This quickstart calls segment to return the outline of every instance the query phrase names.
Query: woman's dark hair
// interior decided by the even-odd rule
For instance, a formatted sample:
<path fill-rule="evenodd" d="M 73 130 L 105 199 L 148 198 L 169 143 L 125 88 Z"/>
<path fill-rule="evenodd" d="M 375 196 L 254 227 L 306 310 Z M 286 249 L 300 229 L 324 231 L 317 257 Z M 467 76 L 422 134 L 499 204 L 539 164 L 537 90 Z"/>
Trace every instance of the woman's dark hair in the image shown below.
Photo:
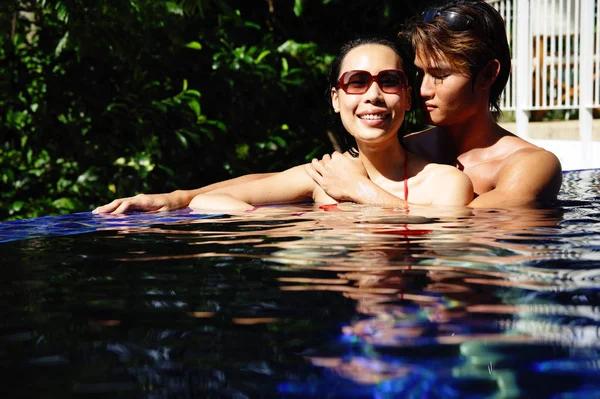
<path fill-rule="evenodd" d="M 411 46 L 410 41 L 403 37 L 399 37 L 394 40 L 381 37 L 373 36 L 371 37 L 362 37 L 351 40 L 342 45 L 338 54 L 330 66 L 328 77 L 329 87 L 326 93 L 327 99 L 331 106 L 330 111 L 332 115 L 332 129 L 337 139 L 342 151 L 347 151 L 354 157 L 358 156 L 358 149 L 355 138 L 346 131 L 341 122 L 341 118 L 332 111 L 331 96 L 331 88 L 337 88 L 338 79 L 341 73 L 341 66 L 347 54 L 355 48 L 365 45 L 378 45 L 385 46 L 393 50 L 400 58 L 402 63 L 402 67 L 408 79 L 408 85 L 413 88 L 416 76 L 416 69 L 414 65 L 414 53 Z M 414 124 L 418 124 L 419 117 L 418 106 L 414 106 L 412 110 L 407 112 L 405 116 L 404 121 L 399 131 L 399 138 L 409 130 L 409 125 Z M 419 94 L 417 90 L 412 90 L 412 104 L 419 104 Z"/>
<path fill-rule="evenodd" d="M 490 89 L 489 107 L 497 117 L 500 113 L 499 100 L 508 80 L 511 69 L 511 57 L 503 18 L 495 8 L 483 0 L 453 0 L 433 8 L 440 16 L 426 23 L 421 16 L 410 23 L 404 34 L 411 39 L 413 50 L 418 53 L 426 60 L 430 60 L 436 63 L 446 61 L 458 72 L 467 74 L 474 79 L 490 61 L 496 59 L 500 64 L 500 72 Z M 446 12 L 452 12 L 469 19 L 473 22 L 465 29 L 457 29 L 447 23 L 443 16 Z"/>

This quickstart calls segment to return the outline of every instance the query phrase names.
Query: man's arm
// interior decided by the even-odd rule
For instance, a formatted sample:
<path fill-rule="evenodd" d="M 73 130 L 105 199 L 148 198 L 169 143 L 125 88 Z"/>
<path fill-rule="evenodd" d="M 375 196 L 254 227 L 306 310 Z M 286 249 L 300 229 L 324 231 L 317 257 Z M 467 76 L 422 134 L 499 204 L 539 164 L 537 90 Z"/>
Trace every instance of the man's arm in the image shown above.
<path fill-rule="evenodd" d="M 130 211 L 168 211 L 183 208 L 189 205 L 192 199 L 197 195 L 221 188 L 256 180 L 262 179 L 277 174 L 275 173 L 266 173 L 262 174 L 251 174 L 231 179 L 216 183 L 196 189 L 188 190 L 177 190 L 170 193 L 158 194 L 141 194 L 131 197 L 117 199 L 108 204 L 96 208 L 92 213 L 104 213 L 121 214 Z"/>
<path fill-rule="evenodd" d="M 562 183 L 562 170 L 559 159 L 549 151 L 537 150 L 522 150 L 512 155 L 505 160 L 497 178 L 496 188 L 477 197 L 469 206 L 475 208 L 496 208 L 527 207 L 543 201 L 556 199 Z"/>
<path fill-rule="evenodd" d="M 335 152 L 330 156 L 326 154 L 321 161 L 315 159 L 307 167 L 307 174 L 329 195 L 338 200 L 391 208 L 405 207 L 407 202 L 384 189 L 370 180 L 359 159 L 353 158 L 348 155 Z M 466 206 L 473 198 L 473 186 L 468 176 L 452 166 L 432 164 L 427 166 L 426 181 L 422 183 L 426 186 L 422 191 L 417 202 L 424 205 L 459 206 Z"/>
<path fill-rule="evenodd" d="M 339 201 L 349 201 L 357 203 L 393 208 L 406 206 L 407 202 L 393 195 L 370 180 L 360 160 L 352 157 L 348 153 L 342 154 L 338 152 L 334 152 L 331 156 L 327 154 L 320 160 L 314 158 L 310 164 L 306 165 L 306 173 L 330 196 Z"/>

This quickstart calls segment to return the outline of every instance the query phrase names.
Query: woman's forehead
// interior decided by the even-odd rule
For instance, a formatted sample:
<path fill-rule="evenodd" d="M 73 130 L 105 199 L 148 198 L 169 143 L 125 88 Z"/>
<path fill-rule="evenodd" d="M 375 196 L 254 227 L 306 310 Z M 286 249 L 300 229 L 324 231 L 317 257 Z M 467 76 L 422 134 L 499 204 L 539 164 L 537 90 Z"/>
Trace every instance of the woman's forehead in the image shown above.
<path fill-rule="evenodd" d="M 360 69 L 364 70 L 377 69 L 402 69 L 402 60 L 395 50 L 387 46 L 376 44 L 368 44 L 359 46 L 349 51 L 344 58 L 341 67 L 342 71 Z"/>

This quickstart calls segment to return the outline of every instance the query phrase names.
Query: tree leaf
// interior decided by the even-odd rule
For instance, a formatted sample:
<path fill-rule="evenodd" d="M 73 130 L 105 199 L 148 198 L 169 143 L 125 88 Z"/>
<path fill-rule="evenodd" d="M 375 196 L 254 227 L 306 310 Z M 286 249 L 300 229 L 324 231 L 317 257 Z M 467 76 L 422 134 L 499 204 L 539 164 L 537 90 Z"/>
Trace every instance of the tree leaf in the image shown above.
<path fill-rule="evenodd" d="M 193 99 L 188 102 L 188 105 L 190 108 L 195 114 L 197 118 L 199 118 L 201 114 L 201 108 L 199 102 L 195 99 Z"/>
<path fill-rule="evenodd" d="M 183 134 L 178 131 L 176 131 L 176 136 L 179 141 L 184 148 L 187 149 L 189 148 L 189 144 L 186 138 Z"/>
<path fill-rule="evenodd" d="M 185 47 L 196 50 L 200 50 L 202 49 L 202 45 L 198 42 L 197 41 L 193 41 L 186 44 Z"/>
<path fill-rule="evenodd" d="M 62 52 L 65 48 L 68 42 L 69 32 L 67 31 L 60 40 L 55 49 L 54 53 L 55 57 L 58 57 Z"/>
<path fill-rule="evenodd" d="M 255 64 L 259 64 L 263 59 L 271 53 L 271 51 L 269 50 L 264 50 L 266 51 L 262 51 L 259 56 L 254 60 Z"/>
<path fill-rule="evenodd" d="M 184 14 L 183 8 L 175 2 L 169 1 L 170 2 L 166 2 L 165 7 L 166 5 L 167 10 L 169 13 L 178 15 L 183 16 Z"/>
<path fill-rule="evenodd" d="M 294 3 L 294 14 L 298 17 L 300 17 L 302 15 L 303 11 L 303 5 L 304 1 L 302 0 L 295 0 Z"/>
<path fill-rule="evenodd" d="M 201 95 L 202 94 L 198 91 L 193 89 L 190 89 L 185 91 L 185 94 L 188 95 L 199 98 Z"/>

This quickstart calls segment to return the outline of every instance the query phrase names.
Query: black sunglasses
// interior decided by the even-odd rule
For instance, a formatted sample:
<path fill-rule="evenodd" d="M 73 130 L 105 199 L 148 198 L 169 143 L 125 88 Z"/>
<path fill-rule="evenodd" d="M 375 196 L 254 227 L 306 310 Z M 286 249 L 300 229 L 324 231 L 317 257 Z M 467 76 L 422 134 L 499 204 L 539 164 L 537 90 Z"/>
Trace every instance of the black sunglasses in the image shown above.
<path fill-rule="evenodd" d="M 470 16 L 462 15 L 457 12 L 451 11 L 440 11 L 436 9 L 427 9 L 423 14 L 423 21 L 426 23 L 433 23 L 436 18 L 439 18 L 446 22 L 446 23 L 451 30 L 458 31 L 462 31 L 470 29 L 473 25 L 474 21 Z"/>

